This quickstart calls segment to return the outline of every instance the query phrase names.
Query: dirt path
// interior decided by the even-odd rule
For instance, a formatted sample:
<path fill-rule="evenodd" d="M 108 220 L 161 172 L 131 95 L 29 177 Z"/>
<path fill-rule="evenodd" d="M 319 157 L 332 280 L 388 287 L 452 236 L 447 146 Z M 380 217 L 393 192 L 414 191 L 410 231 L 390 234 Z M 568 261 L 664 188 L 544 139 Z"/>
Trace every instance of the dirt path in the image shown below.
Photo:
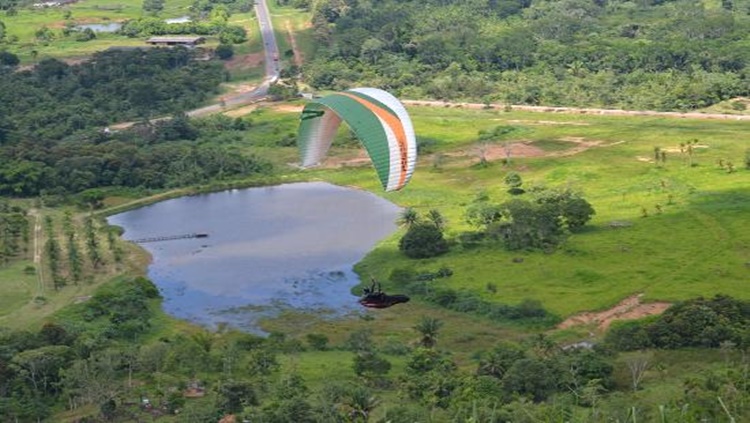
<path fill-rule="evenodd" d="M 549 113 L 587 114 L 596 115 L 619 116 L 645 116 L 696 119 L 750 120 L 750 115 L 720 114 L 722 113 L 680 112 L 668 112 L 608 109 L 565 107 L 510 105 L 496 103 L 488 104 L 438 101 L 402 100 L 405 105 L 440 107 L 451 107 L 473 109 L 492 109 Z"/>
<path fill-rule="evenodd" d="M 662 314 L 672 303 L 661 302 L 645 303 L 641 303 L 640 300 L 643 294 L 637 294 L 626 298 L 609 310 L 598 312 L 584 312 L 570 317 L 557 326 L 558 329 L 566 329 L 574 326 L 595 324 L 599 330 L 604 331 L 610 326 L 613 321 L 622 320 L 638 319 L 648 316 Z"/>
<path fill-rule="evenodd" d="M 294 60 L 294 64 L 298 67 L 302 65 L 303 61 L 303 57 L 297 45 L 293 29 L 289 20 L 285 21 L 285 25 L 287 32 L 287 36 L 290 44 L 292 48 Z"/>
<path fill-rule="evenodd" d="M 34 217 L 33 240 L 33 262 L 36 269 L 37 279 L 37 296 L 43 296 L 44 292 L 44 283 L 43 268 L 41 260 L 41 234 L 42 230 L 41 219 L 41 214 L 38 209 L 33 208 L 29 210 L 29 214 Z"/>

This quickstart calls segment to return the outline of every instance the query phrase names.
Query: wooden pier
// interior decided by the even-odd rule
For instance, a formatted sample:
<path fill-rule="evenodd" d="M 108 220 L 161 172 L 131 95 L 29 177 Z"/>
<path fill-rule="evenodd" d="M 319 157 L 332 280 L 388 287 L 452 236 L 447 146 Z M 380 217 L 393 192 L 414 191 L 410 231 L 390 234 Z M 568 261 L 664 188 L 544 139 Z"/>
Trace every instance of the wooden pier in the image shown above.
<path fill-rule="evenodd" d="M 169 241 L 174 240 L 196 238 L 207 238 L 209 235 L 206 233 L 191 233 L 189 234 L 176 235 L 168 236 L 164 236 L 144 238 L 132 240 L 130 242 L 138 244 L 154 242 Z"/>

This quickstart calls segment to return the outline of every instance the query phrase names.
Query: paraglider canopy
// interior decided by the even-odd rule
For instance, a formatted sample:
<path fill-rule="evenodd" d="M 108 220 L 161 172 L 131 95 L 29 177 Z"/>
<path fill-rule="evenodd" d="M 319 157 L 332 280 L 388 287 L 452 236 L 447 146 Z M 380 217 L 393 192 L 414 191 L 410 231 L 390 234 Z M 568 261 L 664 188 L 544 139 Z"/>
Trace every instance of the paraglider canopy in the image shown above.
<path fill-rule="evenodd" d="M 325 96 L 308 103 L 302 111 L 298 139 L 303 168 L 315 166 L 324 158 L 342 121 L 346 123 L 364 146 L 376 170 L 385 191 L 394 191 L 403 188 L 411 178 L 415 165 L 417 156 L 416 139 L 411 119 L 400 101 L 390 94 L 382 90 L 374 88 L 357 88 Z"/>

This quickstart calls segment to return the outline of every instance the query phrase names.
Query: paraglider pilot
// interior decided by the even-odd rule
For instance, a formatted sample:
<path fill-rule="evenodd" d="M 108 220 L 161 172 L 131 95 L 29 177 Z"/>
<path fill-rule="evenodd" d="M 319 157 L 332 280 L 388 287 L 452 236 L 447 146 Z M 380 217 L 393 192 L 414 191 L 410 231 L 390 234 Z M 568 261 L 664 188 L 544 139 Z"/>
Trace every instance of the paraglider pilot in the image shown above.
<path fill-rule="evenodd" d="M 380 283 L 378 282 L 371 276 L 371 284 L 369 288 L 365 287 L 363 290 L 363 296 L 359 301 L 360 304 L 369 308 L 386 308 L 396 304 L 408 302 L 411 299 L 405 295 L 388 295 L 383 292 Z"/>

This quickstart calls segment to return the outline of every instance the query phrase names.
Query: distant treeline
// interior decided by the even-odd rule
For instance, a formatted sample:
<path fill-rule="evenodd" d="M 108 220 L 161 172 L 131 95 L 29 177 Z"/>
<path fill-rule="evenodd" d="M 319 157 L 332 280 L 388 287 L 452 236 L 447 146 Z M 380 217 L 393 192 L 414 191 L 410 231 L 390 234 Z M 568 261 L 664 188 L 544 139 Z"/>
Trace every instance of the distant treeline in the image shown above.
<path fill-rule="evenodd" d="M 401 96 L 414 98 L 465 99 L 530 104 L 617 107 L 641 109 L 678 110 L 695 109 L 737 96 L 750 94 L 749 74 L 750 52 L 745 46 L 750 38 L 750 19 L 747 2 L 722 1 L 720 7 L 712 8 L 701 2 L 676 1 L 490 0 L 386 0 L 378 2 L 320 0 L 284 2 L 313 10 L 314 37 L 320 45 L 315 59 L 305 67 L 304 76 L 314 87 L 339 89 L 355 85 L 379 86 L 396 91 Z"/>

